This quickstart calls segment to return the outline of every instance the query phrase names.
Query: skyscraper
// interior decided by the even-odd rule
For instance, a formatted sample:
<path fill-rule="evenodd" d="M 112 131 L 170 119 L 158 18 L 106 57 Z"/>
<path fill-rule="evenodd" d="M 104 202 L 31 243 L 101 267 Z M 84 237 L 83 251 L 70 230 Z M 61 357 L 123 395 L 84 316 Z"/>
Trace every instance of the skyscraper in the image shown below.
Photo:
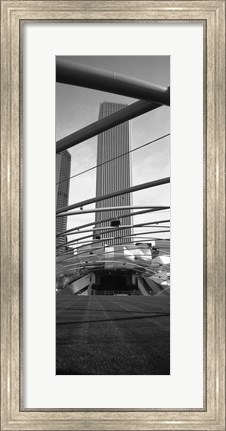
<path fill-rule="evenodd" d="M 130 154 L 121 155 L 130 150 L 130 123 L 127 121 L 98 135 L 97 156 L 97 165 L 102 165 L 97 167 L 96 188 L 96 196 L 99 196 L 130 187 L 131 183 Z M 106 241 L 109 244 L 120 244 L 130 241 L 131 228 L 119 231 L 105 234 L 97 231 L 95 235 L 99 235 L 102 239 L 109 238 L 113 238 Z M 96 203 L 96 208 L 130 206 L 131 202 L 130 194 L 125 194 L 102 201 Z M 99 119 L 106 117 L 127 106 L 122 104 L 107 102 L 103 102 L 100 106 Z M 116 210 L 114 211 L 107 211 L 103 213 L 97 212 L 95 222 L 112 217 L 120 220 L 120 216 L 129 212 L 129 210 Z M 121 219 L 121 225 L 131 225 L 131 216 Z M 110 221 L 96 226 L 97 227 L 110 227 Z M 116 159 L 107 163 L 106 162 L 112 159 Z"/>
<path fill-rule="evenodd" d="M 70 180 L 69 180 L 71 168 L 71 154 L 66 150 L 56 155 L 56 210 L 68 205 L 69 191 L 69 186 Z M 56 217 L 56 233 L 60 233 L 66 230 L 67 222 L 67 217 Z M 56 247 L 66 242 L 66 237 L 57 237 L 56 242 Z M 63 246 L 62 249 L 57 249 L 58 252 L 64 250 Z"/>

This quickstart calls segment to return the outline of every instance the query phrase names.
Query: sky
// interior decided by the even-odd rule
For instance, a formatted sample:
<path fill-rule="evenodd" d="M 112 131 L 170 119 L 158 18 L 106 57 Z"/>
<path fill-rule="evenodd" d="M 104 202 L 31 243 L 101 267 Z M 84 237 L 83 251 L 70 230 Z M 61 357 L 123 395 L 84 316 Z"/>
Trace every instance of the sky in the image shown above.
<path fill-rule="evenodd" d="M 130 104 L 136 101 L 135 99 L 80 87 L 56 83 L 56 141 L 98 120 L 100 103 L 104 101 Z M 170 86 L 170 57 L 166 56 L 77 56 L 75 57 L 65 57 L 77 63 L 84 64 L 122 74 L 166 87 Z M 170 136 L 169 136 L 132 153 L 132 182 L 131 186 L 170 176 Z M 162 106 L 150 112 L 131 120 L 131 149 L 134 149 L 148 142 L 170 133 L 170 107 Z M 97 161 L 97 136 L 69 149 L 71 156 L 71 176 L 96 165 Z M 81 175 L 70 180 L 69 204 L 94 197 L 96 193 L 96 169 Z M 170 184 L 133 193 L 133 205 L 154 205 L 166 206 L 170 205 Z M 134 217 L 134 224 L 151 221 L 169 219 L 171 214 L 168 210 L 160 213 L 146 214 Z M 77 215 L 68 217 L 67 229 L 93 221 L 95 217 L 94 213 Z M 168 233 L 149 236 L 164 238 L 170 238 Z M 147 228 L 134 229 L 134 232 L 146 232 Z M 84 208 L 88 209 L 95 208 L 95 203 Z M 79 234 L 71 238 L 79 238 Z"/>

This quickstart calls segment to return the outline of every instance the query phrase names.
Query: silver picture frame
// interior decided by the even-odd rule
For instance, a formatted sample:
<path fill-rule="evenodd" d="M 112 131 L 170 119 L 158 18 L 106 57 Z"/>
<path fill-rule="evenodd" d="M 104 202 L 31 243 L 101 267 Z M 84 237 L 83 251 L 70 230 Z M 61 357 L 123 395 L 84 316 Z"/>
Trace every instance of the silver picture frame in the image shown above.
<path fill-rule="evenodd" d="M 1 431 L 22 430 L 151 430 L 192 430 L 221 431 L 225 430 L 225 0 L 182 0 L 170 1 L 134 0 L 130 1 L 68 0 L 45 0 L 41 1 L 27 0 L 2 0 L 1 5 L 1 252 Z M 74 22 L 78 21 L 91 22 L 116 22 L 120 20 L 134 22 L 172 21 L 187 22 L 202 22 L 205 28 L 204 53 L 204 172 L 204 281 L 204 405 L 203 409 L 97 409 L 23 409 L 22 404 L 23 397 L 22 382 L 23 364 L 21 351 L 22 345 L 23 311 L 22 307 L 23 293 L 22 203 L 23 185 L 22 179 L 23 157 L 22 104 L 22 75 L 21 60 L 23 44 L 21 28 L 25 22 Z"/>

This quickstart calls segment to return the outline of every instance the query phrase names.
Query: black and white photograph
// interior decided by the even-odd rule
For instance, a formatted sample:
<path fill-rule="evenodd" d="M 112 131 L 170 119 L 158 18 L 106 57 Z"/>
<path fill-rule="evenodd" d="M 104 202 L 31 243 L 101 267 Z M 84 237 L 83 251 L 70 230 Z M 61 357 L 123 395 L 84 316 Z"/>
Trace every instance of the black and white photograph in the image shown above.
<path fill-rule="evenodd" d="M 56 56 L 56 289 L 56 375 L 170 375 L 170 161 L 170 56 Z"/>

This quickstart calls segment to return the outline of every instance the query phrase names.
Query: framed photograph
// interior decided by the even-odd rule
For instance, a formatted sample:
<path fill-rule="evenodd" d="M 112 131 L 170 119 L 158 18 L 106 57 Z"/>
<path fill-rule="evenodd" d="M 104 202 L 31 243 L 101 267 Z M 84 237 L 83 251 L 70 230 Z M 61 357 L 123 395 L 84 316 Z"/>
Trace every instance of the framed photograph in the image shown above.
<path fill-rule="evenodd" d="M 76 121 L 80 130 L 68 135 L 57 141 L 56 170 L 56 278 L 57 282 L 56 337 L 56 373 L 62 375 L 170 375 L 170 187 L 169 90 L 170 78 L 169 74 L 170 56 L 141 56 L 64 56 L 56 58 L 56 123 L 57 133 L 62 134 L 62 124 L 66 128 Z M 130 88 L 146 86 L 152 71 L 152 81 L 162 80 L 162 86 L 150 87 L 150 91 L 163 94 L 168 104 L 162 105 L 148 101 L 125 99 Z M 68 84 L 68 75 L 77 77 L 76 85 Z M 137 76 L 143 77 L 146 72 L 146 81 L 138 80 Z M 86 123 L 94 122 L 82 128 L 84 115 Z M 86 139 L 87 129 L 91 138 L 84 140 L 82 129 Z M 127 77 L 132 68 L 134 79 Z M 111 120 L 113 126 L 106 130 Z M 88 86 L 85 90 L 79 84 Z M 119 74 L 120 70 L 128 75 Z M 95 197 L 87 200 L 90 195 Z"/>
<path fill-rule="evenodd" d="M 2 0 L 1 6 L 1 430 L 8 430 L 187 430 L 225 430 L 225 1 L 76 1 L 24 1 Z"/>

